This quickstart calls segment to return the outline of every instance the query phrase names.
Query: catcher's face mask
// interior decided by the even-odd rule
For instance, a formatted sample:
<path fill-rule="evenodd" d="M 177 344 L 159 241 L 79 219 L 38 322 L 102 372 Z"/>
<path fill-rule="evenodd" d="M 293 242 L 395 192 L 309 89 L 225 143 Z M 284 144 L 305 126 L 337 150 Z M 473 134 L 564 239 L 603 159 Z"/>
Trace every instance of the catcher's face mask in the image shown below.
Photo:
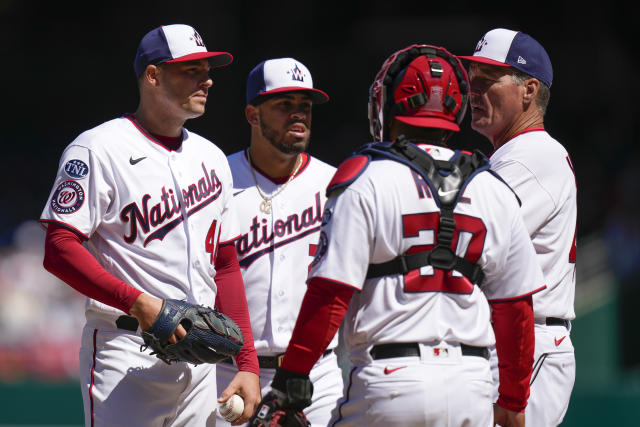
<path fill-rule="evenodd" d="M 369 97 L 369 116 L 370 132 L 375 140 L 380 141 L 388 139 L 389 124 L 393 118 L 412 126 L 443 129 L 457 132 L 466 112 L 468 102 L 469 82 L 467 74 L 459 59 L 443 48 L 429 45 L 412 45 L 393 54 L 386 60 L 370 88 Z"/>

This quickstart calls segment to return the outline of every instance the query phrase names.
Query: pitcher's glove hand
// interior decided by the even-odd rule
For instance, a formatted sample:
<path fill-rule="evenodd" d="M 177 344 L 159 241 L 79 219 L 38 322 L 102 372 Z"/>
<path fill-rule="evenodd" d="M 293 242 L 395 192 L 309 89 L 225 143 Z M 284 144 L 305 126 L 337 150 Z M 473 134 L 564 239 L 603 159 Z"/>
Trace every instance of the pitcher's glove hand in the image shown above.
<path fill-rule="evenodd" d="M 142 332 L 142 337 L 145 343 L 141 348 L 142 352 L 149 347 L 153 350 L 151 354 L 169 364 L 173 362 L 188 362 L 196 365 L 206 363 L 216 363 L 223 359 L 237 355 L 244 344 L 243 336 L 240 328 L 231 318 L 211 308 L 173 299 L 165 299 L 159 314 L 150 328 Z M 167 342 L 178 326 L 182 325 L 188 334 L 174 344 Z"/>
<path fill-rule="evenodd" d="M 258 406 L 257 412 L 249 421 L 249 426 L 260 427 L 309 427 L 311 424 L 306 417 L 302 410 L 311 404 L 311 400 L 313 392 L 313 385 L 310 380 L 308 375 L 298 374 L 278 367 L 271 385 L 272 389 L 262 400 Z"/>

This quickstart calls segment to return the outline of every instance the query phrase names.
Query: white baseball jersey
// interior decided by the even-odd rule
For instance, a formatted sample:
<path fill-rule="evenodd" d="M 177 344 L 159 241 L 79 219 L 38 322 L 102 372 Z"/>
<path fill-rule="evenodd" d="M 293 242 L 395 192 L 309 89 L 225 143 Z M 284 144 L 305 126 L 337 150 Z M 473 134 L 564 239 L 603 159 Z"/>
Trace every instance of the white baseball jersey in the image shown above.
<path fill-rule="evenodd" d="M 521 209 L 524 222 L 535 248 L 538 262 L 544 274 L 546 289 L 533 296 L 533 308 L 536 321 L 535 334 L 536 342 L 529 403 L 525 411 L 527 426 L 544 427 L 561 423 L 568 407 L 575 379 L 575 357 L 569 331 L 562 325 L 546 325 L 545 318 L 550 317 L 570 320 L 575 318 L 574 308 L 576 245 L 577 190 L 573 165 L 565 148 L 541 128 L 533 128 L 518 135 L 497 149 L 490 158 L 492 169 L 505 179 L 518 195 L 522 203 Z M 493 360 L 494 379 L 497 375 L 497 362 Z"/>
<path fill-rule="evenodd" d="M 481 265 L 485 276 L 480 290 L 457 272 L 446 273 L 428 266 L 404 275 L 391 275 L 365 280 L 369 264 L 386 262 L 403 253 L 430 249 L 433 245 L 440 215 L 439 210 L 424 180 L 409 168 L 392 160 L 372 161 L 362 174 L 337 197 L 333 197 L 327 202 L 326 224 L 323 228 L 319 258 L 310 275 L 349 286 L 357 290 L 350 303 L 344 326 L 345 339 L 352 361 L 369 360 L 368 352 L 373 344 L 404 342 L 430 343 L 443 341 L 485 347 L 493 344 L 495 339 L 490 321 L 490 309 L 487 300 L 510 299 L 534 293 L 544 286 L 540 270 L 536 263 L 533 249 L 520 215 L 517 200 L 509 188 L 487 172 L 480 173 L 469 183 L 454 211 L 457 228 L 453 241 L 458 255 Z M 444 148 L 426 146 L 427 151 L 436 159 L 449 159 L 454 152 Z"/>
<path fill-rule="evenodd" d="M 307 286 L 306 281 L 310 265 L 315 255 L 326 197 L 326 187 L 335 171 L 333 167 L 303 152 L 301 165 L 296 175 L 288 184 L 276 182 L 254 169 L 258 184 L 265 194 L 272 194 L 285 186 L 271 201 L 271 214 L 266 214 L 259 209 L 263 199 L 257 190 L 245 150 L 228 156 L 234 183 L 234 200 L 237 211 L 239 235 L 236 241 L 236 249 L 244 282 L 256 350 L 260 356 L 271 356 L 284 353 L 288 345 Z M 343 392 L 342 373 L 334 353 L 320 358 L 311 371 L 310 378 L 314 385 L 313 403 L 304 410 L 313 427 L 327 426 L 332 412 Z M 234 366 L 222 363 L 217 366 L 218 390 L 226 388 L 237 371 Z M 271 390 L 270 385 L 276 370 L 261 368 L 260 383 L 263 397 Z M 217 426 L 231 425 L 218 415 Z M 334 348 L 337 344 L 336 336 L 328 348 Z"/>
<path fill-rule="evenodd" d="M 564 147 L 543 130 L 537 129 L 517 136 L 498 148 L 490 157 L 491 166 L 517 193 L 522 203 L 521 209 L 524 222 L 535 248 L 538 261 L 544 274 L 546 289 L 534 295 L 534 312 L 537 320 L 552 317 L 571 320 L 575 318 L 574 307 L 576 249 L 577 192 L 574 170 L 569 156 Z"/>
<path fill-rule="evenodd" d="M 175 298 L 212 306 L 216 296 L 214 257 L 218 242 L 232 238 L 235 217 L 227 214 L 232 195 L 232 178 L 225 155 L 209 141 L 184 129 L 182 148 L 171 152 L 152 138 L 127 115 L 107 122 L 83 133 L 66 148 L 61 158 L 53 189 L 41 217 L 42 222 L 52 221 L 66 224 L 88 239 L 88 248 L 107 271 L 132 286 L 159 298 Z M 90 299 L 89 309 L 108 312 L 118 315 L 123 312 Z"/>
<path fill-rule="evenodd" d="M 62 223 L 88 238 L 87 247 L 106 271 L 134 287 L 159 298 L 185 299 L 191 302 L 213 306 L 216 294 L 214 259 L 219 241 L 231 240 L 235 227 L 234 218 L 228 211 L 232 198 L 232 179 L 226 158 L 221 150 L 205 139 L 184 129 L 182 147 L 170 152 L 139 127 L 132 117 L 126 116 L 107 122 L 83 133 L 66 148 L 62 156 L 53 189 L 40 221 Z M 80 356 L 80 372 L 86 425 L 211 425 L 215 408 L 211 403 L 216 397 L 215 365 L 194 366 L 184 363 L 166 365 L 148 352 L 140 352 L 142 338 L 135 332 L 117 329 L 115 321 L 122 311 L 89 298 Z M 137 409 L 131 410 L 131 395 L 136 395 Z M 188 396 L 177 404 L 175 396 Z"/>
<path fill-rule="evenodd" d="M 256 350 L 261 355 L 273 355 L 283 353 L 288 345 L 306 289 L 306 281 L 310 265 L 315 255 L 326 197 L 326 188 L 336 168 L 304 153 L 302 155 L 302 163 L 297 174 L 272 201 L 271 214 L 264 214 L 259 207 L 263 200 L 256 187 L 245 151 L 240 151 L 229 156 L 228 160 L 233 174 L 235 201 L 238 210 L 237 219 L 240 232 L 236 242 L 236 248 L 245 286 Z M 255 175 L 259 186 L 267 195 L 275 192 L 282 186 L 256 170 Z M 337 343 L 336 337 L 329 348 L 333 348 Z"/>

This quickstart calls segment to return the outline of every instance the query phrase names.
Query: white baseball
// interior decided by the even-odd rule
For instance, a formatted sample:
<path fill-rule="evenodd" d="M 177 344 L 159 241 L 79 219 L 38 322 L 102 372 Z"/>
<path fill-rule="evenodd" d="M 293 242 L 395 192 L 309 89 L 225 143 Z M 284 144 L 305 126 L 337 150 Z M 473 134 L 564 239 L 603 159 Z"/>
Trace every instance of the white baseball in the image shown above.
<path fill-rule="evenodd" d="M 220 405 L 219 408 L 220 413 L 226 421 L 232 422 L 236 420 L 243 413 L 244 409 L 244 402 L 241 396 L 234 394 L 225 402 Z"/>

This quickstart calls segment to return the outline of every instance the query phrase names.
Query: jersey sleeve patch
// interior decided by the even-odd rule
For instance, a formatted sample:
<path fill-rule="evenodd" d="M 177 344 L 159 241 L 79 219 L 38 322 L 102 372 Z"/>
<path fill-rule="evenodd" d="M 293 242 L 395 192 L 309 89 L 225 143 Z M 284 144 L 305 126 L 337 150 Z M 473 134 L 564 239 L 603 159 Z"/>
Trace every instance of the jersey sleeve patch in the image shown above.
<path fill-rule="evenodd" d="M 327 235 L 324 231 L 320 231 L 318 246 L 314 258 L 311 263 L 310 267 L 312 268 L 323 258 L 327 251 L 328 245 L 328 239 Z"/>
<path fill-rule="evenodd" d="M 77 159 L 73 159 L 68 161 L 64 166 L 64 170 L 67 176 L 74 179 L 82 179 L 86 177 L 89 172 L 89 168 L 86 163 L 81 160 Z"/>
<path fill-rule="evenodd" d="M 348 158 L 340 164 L 329 184 L 327 187 L 327 197 L 329 197 L 332 192 L 338 189 L 346 187 L 358 178 L 367 167 L 371 159 L 368 155 L 357 155 Z"/>
<path fill-rule="evenodd" d="M 82 186 L 77 182 L 70 179 L 59 184 L 54 193 L 51 199 L 51 208 L 56 212 L 60 214 L 70 214 L 78 210 L 83 205 L 85 198 L 85 192 Z"/>

